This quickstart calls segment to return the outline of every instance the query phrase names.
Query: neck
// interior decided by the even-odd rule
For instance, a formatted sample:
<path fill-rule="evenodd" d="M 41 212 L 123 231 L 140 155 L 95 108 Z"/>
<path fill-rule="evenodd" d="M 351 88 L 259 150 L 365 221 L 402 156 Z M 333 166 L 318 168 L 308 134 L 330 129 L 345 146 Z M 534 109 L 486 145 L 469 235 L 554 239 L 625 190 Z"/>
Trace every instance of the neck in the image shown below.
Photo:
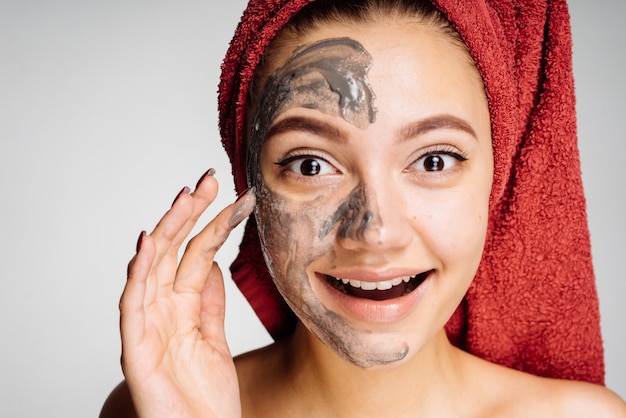
<path fill-rule="evenodd" d="M 299 323 L 290 341 L 286 346 L 286 355 L 287 381 L 309 401 L 305 403 L 316 410 L 331 412 L 328 416 L 403 416 L 408 413 L 414 416 L 418 413 L 429 416 L 443 416 L 443 410 L 454 406 L 455 399 L 460 399 L 459 389 L 462 385 L 463 370 L 459 350 L 453 347 L 442 330 L 422 349 L 400 363 L 377 368 L 365 369 L 356 366 L 339 357 Z"/>

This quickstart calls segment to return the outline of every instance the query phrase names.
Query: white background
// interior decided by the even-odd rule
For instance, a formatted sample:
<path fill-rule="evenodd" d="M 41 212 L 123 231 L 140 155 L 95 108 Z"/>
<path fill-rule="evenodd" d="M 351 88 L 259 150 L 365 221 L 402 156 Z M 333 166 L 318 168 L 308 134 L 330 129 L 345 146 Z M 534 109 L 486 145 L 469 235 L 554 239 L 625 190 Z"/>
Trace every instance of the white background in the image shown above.
<path fill-rule="evenodd" d="M 121 378 L 117 303 L 124 284 L 126 263 L 133 254 L 137 236 L 142 229 L 151 229 L 183 185 L 191 186 L 208 167 L 215 167 L 222 186 L 220 197 L 203 221 L 234 198 L 229 166 L 218 140 L 216 94 L 220 63 L 245 4 L 244 0 L 213 1 L 117 0 L 0 0 L 0 417 L 96 417 L 106 395 Z M 626 398 L 626 361 L 623 357 L 626 283 L 623 262 L 626 255 L 625 184 L 622 157 L 626 157 L 626 141 L 623 135 L 626 55 L 622 44 L 626 30 L 621 21 L 626 14 L 626 2 L 577 0 L 571 2 L 578 101 L 580 143 L 606 349 L 608 386 Z M 227 333 L 235 354 L 269 343 L 269 338 L 235 287 L 228 281 Z M 217 258 L 225 271 L 233 258 L 242 232 L 239 228 Z"/>

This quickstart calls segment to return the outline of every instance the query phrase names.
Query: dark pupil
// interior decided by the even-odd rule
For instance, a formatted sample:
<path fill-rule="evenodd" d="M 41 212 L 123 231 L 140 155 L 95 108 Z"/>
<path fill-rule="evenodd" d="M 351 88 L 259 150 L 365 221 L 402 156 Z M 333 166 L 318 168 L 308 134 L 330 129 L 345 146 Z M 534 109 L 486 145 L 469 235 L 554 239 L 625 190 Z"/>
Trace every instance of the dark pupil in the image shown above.
<path fill-rule="evenodd" d="M 300 170 L 303 175 L 308 176 L 319 174 L 319 173 L 321 169 L 319 162 L 313 159 L 308 159 L 303 161 L 300 167 Z"/>
<path fill-rule="evenodd" d="M 430 156 L 425 159 L 424 163 L 424 167 L 426 171 L 439 171 L 443 169 L 444 165 L 444 160 L 439 156 Z"/>

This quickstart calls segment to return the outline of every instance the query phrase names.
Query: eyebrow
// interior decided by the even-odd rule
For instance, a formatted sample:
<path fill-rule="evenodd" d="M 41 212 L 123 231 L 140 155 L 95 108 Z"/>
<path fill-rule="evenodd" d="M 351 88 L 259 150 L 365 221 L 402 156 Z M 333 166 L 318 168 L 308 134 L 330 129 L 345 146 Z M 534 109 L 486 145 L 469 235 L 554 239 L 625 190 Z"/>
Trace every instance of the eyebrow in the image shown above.
<path fill-rule="evenodd" d="M 407 139 L 419 136 L 431 131 L 439 129 L 454 129 L 463 131 L 468 133 L 476 139 L 477 139 L 476 133 L 469 123 L 462 119 L 452 115 L 446 114 L 429 117 L 412 123 L 400 130 L 400 137 L 403 139 Z"/>
<path fill-rule="evenodd" d="M 301 117 L 289 117 L 272 125 L 267 135 L 268 139 L 275 135 L 290 131 L 295 131 L 308 132 L 318 136 L 344 143 L 349 139 L 346 133 L 335 127 L 322 121 Z"/>
<path fill-rule="evenodd" d="M 301 117 L 288 117 L 272 125 L 267 135 L 268 139 L 275 135 L 291 131 L 309 132 L 318 136 L 344 143 L 348 141 L 348 135 L 339 129 L 322 121 Z M 476 139 L 478 138 L 474 130 L 469 123 L 458 117 L 447 114 L 431 116 L 430 117 L 411 123 L 400 130 L 400 139 L 405 140 L 417 137 L 438 129 L 456 129 L 467 133 Z"/>

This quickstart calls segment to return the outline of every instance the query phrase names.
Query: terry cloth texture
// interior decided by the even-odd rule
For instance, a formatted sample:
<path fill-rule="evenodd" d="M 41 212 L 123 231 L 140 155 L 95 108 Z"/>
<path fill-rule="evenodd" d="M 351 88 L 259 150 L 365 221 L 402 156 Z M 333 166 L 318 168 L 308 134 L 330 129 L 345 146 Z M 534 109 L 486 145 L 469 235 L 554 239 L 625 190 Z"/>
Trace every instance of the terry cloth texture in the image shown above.
<path fill-rule="evenodd" d="M 481 0 L 462 2 L 455 0 L 434 0 L 435 6 L 444 13 L 461 35 L 471 52 L 485 83 L 491 115 L 495 170 L 486 247 L 478 272 L 464 299 L 445 329 L 454 344 L 489 361 L 543 376 L 580 380 L 603 384 L 604 368 L 598 306 L 577 144 L 574 84 L 572 71 L 570 19 L 565 0 Z M 278 31 L 295 13 L 312 0 L 251 0 L 241 19 L 223 64 L 219 92 L 220 127 L 224 146 L 231 160 L 237 193 L 246 188 L 244 131 L 248 90 L 255 71 L 266 48 Z M 255 222 L 252 217 L 247 223 L 239 255 L 231 267 L 233 278 L 271 335 L 277 339 L 291 332 L 296 319 L 273 285 L 261 252 Z"/>

